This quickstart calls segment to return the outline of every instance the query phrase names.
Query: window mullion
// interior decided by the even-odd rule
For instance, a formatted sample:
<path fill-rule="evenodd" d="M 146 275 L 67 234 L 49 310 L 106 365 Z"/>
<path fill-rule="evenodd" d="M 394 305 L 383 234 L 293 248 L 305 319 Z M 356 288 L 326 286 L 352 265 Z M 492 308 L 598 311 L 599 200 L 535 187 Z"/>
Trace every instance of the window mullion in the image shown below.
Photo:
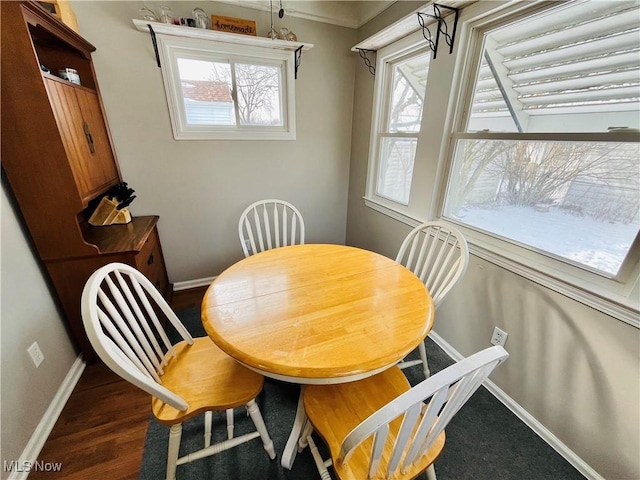
<path fill-rule="evenodd" d="M 482 140 L 509 140 L 532 141 L 595 142 L 614 142 L 619 143 L 640 141 L 640 133 L 630 129 L 620 129 L 607 132 L 574 132 L 560 133 L 556 132 L 550 133 L 526 133 L 504 132 L 485 131 L 473 132 L 456 132 L 452 134 L 453 139 Z"/>
<path fill-rule="evenodd" d="M 240 121 L 240 117 L 239 108 L 237 83 L 236 74 L 235 62 L 231 59 L 229 60 L 231 75 L 232 88 L 231 93 L 234 104 L 234 110 L 235 120 L 237 128 L 241 128 L 242 126 Z"/>

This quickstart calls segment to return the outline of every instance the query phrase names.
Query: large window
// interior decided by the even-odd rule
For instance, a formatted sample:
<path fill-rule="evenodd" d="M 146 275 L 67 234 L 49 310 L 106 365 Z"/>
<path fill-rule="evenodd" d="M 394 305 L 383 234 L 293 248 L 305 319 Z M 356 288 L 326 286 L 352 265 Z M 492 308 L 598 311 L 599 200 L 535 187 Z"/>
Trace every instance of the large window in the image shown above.
<path fill-rule="evenodd" d="M 640 126 L 640 43 L 637 2 L 579 1 L 513 21 L 477 29 L 476 34 L 482 36 L 469 110 L 455 138 L 454 159 L 444 211 L 446 217 L 469 226 L 545 253 L 610 278 L 619 277 L 640 229 L 640 146 L 637 133 Z"/>
<path fill-rule="evenodd" d="M 163 54 L 163 75 L 175 139 L 219 139 L 268 140 L 295 139 L 294 98 L 293 91 L 293 54 L 286 52 L 276 51 L 266 48 L 226 45 L 213 41 L 189 39 L 177 39 L 171 36 L 158 35 L 160 47 Z"/>
<path fill-rule="evenodd" d="M 474 254 L 638 327 L 640 256 L 640 5 L 636 0 L 609 2 L 581 0 L 568 2 L 477 2 L 462 9 L 452 56 L 441 48 L 435 61 L 429 54 L 422 70 L 429 73 L 427 86 L 420 94 L 415 110 L 423 113 L 419 129 L 406 131 L 391 127 L 395 71 L 425 44 L 410 35 L 378 51 L 374 113 L 365 204 L 412 226 L 435 217 L 457 224 L 464 232 Z M 410 146 L 406 170 L 389 168 L 399 155 L 385 145 L 400 141 Z M 383 40 L 394 33 L 390 29 L 371 38 Z"/>

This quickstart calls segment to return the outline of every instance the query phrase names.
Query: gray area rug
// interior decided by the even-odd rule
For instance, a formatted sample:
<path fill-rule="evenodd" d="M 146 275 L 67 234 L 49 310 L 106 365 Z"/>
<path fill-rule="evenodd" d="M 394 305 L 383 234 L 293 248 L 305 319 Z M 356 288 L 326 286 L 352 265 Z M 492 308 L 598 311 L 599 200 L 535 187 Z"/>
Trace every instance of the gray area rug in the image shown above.
<path fill-rule="evenodd" d="M 503 479 L 526 480 L 561 480 L 584 479 L 582 475 L 485 389 L 481 387 L 453 419 L 446 430 L 447 437 L 444 451 L 434 465 L 438 480 L 490 480 Z M 280 467 L 280 455 L 283 450 L 294 419 L 299 391 L 299 386 L 266 378 L 264 388 L 257 400 L 278 456 L 271 462 L 258 439 L 216 455 L 177 467 L 177 480 L 293 480 L 320 479 L 308 449 L 297 455 L 292 471 Z M 150 416 L 139 480 L 160 480 L 165 478 L 169 428 L 159 424 Z M 203 416 L 184 423 L 180 455 L 203 447 Z M 176 312 L 193 336 L 206 336 L 200 321 L 200 308 L 191 308 Z M 451 364 L 452 360 L 431 340 L 426 339 L 430 370 L 434 373 Z M 244 409 L 235 409 L 236 434 L 248 433 L 253 426 Z M 224 439 L 226 435 L 226 420 L 223 412 L 214 412 L 214 430 L 215 439 Z M 417 366 L 404 370 L 412 386 L 422 380 L 421 367 Z M 321 439 L 317 445 L 324 452 Z M 427 479 L 423 473 L 420 479 Z"/>

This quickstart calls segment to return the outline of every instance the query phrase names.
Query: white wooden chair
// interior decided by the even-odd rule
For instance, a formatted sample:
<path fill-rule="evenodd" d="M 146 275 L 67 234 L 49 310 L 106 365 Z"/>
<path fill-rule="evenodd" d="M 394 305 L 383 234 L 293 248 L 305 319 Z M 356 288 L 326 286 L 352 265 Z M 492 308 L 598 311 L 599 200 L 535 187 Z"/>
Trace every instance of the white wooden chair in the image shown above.
<path fill-rule="evenodd" d="M 463 235 L 458 229 L 438 221 L 430 221 L 422 224 L 414 228 L 405 238 L 399 250 L 396 261 L 404 265 L 418 276 L 423 282 L 430 293 L 436 308 L 441 304 L 447 294 L 465 273 L 469 259 L 468 245 Z M 404 360 L 398 366 L 403 369 L 422 363 L 425 378 L 429 378 L 429 371 L 425 345 L 423 341 L 419 346 L 420 360 Z"/>
<path fill-rule="evenodd" d="M 305 229 L 303 217 L 297 208 L 289 202 L 275 199 L 264 199 L 256 202 L 248 206 L 240 217 L 238 228 L 240 241 L 245 257 L 270 249 L 289 245 L 304 244 L 305 238 Z"/>
<path fill-rule="evenodd" d="M 170 427 L 166 479 L 175 479 L 177 465 L 213 455 L 259 437 L 270 458 L 275 459 L 274 447 L 255 400 L 262 389 L 264 380 L 262 376 L 244 367 L 220 350 L 208 337 L 193 338 L 161 295 L 146 277 L 130 266 L 119 263 L 112 263 L 97 270 L 86 282 L 81 299 L 82 317 L 86 332 L 93 347 L 104 363 L 121 377 L 152 395 L 152 411 L 158 422 Z M 227 410 L 227 420 L 233 417 L 232 408 L 245 405 L 257 431 L 233 438 L 233 424 L 228 424 L 228 439 L 211 445 L 212 411 Z M 201 413 L 205 413 L 205 429 L 204 448 L 178 458 L 183 422 Z M 161 323 L 163 317 L 170 322 L 184 340 L 174 345 L 171 344 Z"/>
<path fill-rule="evenodd" d="M 336 476 L 341 480 L 386 479 L 398 480 L 414 478 L 426 470 L 428 479 L 435 480 L 434 462 L 444 447 L 445 439 L 444 428 L 499 363 L 510 355 L 499 345 L 479 352 L 435 374 L 412 388 L 401 370 L 395 366 L 377 375 L 356 382 L 328 385 L 310 385 L 305 387 L 303 394 L 304 407 L 309 420 L 300 441 L 301 448 L 309 445 L 321 478 L 325 480 L 332 479 L 326 467 L 333 465 Z M 323 460 L 312 437 L 313 428 L 323 438 L 332 458 Z"/>

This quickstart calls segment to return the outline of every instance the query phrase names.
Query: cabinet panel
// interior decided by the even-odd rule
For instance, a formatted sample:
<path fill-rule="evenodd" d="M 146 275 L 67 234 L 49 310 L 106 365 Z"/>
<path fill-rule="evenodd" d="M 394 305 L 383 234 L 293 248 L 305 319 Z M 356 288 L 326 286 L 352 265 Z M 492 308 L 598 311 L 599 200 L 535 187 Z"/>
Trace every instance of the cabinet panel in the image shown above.
<path fill-rule="evenodd" d="M 97 94 L 86 89 L 82 89 L 62 81 L 46 78 L 44 80 L 51 104 L 72 171 L 75 179 L 79 195 L 85 203 L 118 181 L 118 173 L 114 157 L 113 157 Z"/>
<path fill-rule="evenodd" d="M 111 148 L 110 142 L 98 96 L 95 92 L 89 90 L 76 88 L 75 91 L 78 101 L 84 122 L 83 129 L 87 129 L 84 135 L 89 135 L 93 146 L 92 158 L 89 161 L 91 166 L 87 172 L 88 181 L 91 188 L 87 193 L 90 199 L 94 196 L 96 192 L 103 191 L 106 186 L 117 180 L 119 175 Z"/>
<path fill-rule="evenodd" d="M 166 297 L 168 296 L 168 280 L 160 243 L 157 233 L 157 229 L 155 229 L 149 236 L 145 244 L 136 258 L 136 268 L 147 277 L 162 294 Z"/>

